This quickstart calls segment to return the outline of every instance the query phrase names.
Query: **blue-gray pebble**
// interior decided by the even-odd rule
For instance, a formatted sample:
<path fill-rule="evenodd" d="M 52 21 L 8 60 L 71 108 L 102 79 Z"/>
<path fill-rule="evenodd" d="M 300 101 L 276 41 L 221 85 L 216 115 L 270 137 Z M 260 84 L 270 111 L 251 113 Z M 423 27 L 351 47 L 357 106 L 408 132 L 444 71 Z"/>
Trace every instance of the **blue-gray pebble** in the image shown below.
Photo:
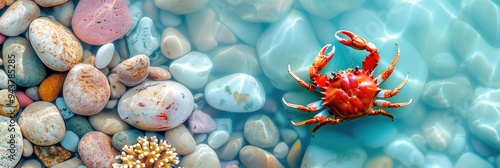
<path fill-rule="evenodd" d="M 70 131 L 66 131 L 66 133 L 64 137 L 61 141 L 60 143 L 63 148 L 69 151 L 73 152 L 77 152 L 78 145 L 79 141 L 79 137 L 74 132 Z"/>
<path fill-rule="evenodd" d="M 61 114 L 64 119 L 64 120 L 68 120 L 69 119 L 75 115 L 74 112 L 69 109 L 66 104 L 63 98 L 64 97 L 58 97 L 55 102 L 57 107 Z"/>
<path fill-rule="evenodd" d="M 69 130 L 75 133 L 79 138 L 83 137 L 86 133 L 94 130 L 87 119 L 79 115 L 75 115 L 75 116 L 66 121 L 66 126 L 67 130 Z"/>
<path fill-rule="evenodd" d="M 114 147 L 116 149 L 120 151 L 121 151 L 124 145 L 129 145 L 129 146 L 137 143 L 137 138 L 143 136 L 143 133 L 140 131 L 136 129 L 130 129 L 128 130 L 120 131 L 114 134 L 112 138 L 112 144 Z"/>

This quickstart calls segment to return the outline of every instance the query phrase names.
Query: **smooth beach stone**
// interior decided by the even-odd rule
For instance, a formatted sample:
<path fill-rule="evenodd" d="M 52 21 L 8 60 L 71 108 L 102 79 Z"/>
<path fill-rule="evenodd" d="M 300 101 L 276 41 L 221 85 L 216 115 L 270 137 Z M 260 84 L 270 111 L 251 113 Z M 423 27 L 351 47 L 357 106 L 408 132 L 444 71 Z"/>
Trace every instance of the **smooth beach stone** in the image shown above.
<path fill-rule="evenodd" d="M 7 89 L 3 89 L 1 90 L 0 91 L 0 115 L 8 117 L 12 117 L 16 115 L 20 110 L 20 104 L 17 98 L 14 93 L 9 93 L 11 92 Z"/>
<path fill-rule="evenodd" d="M 371 120 L 371 122 L 363 122 L 358 124 L 353 127 L 353 134 L 355 138 L 356 138 L 366 146 L 370 148 L 378 148 L 383 146 L 390 142 L 390 140 L 396 136 L 398 131 L 397 130 L 397 129 L 392 122 L 389 122 L 381 120 Z"/>
<path fill-rule="evenodd" d="M 126 90 L 126 86 L 122 83 L 119 80 L 118 74 L 110 74 L 108 77 L 108 79 L 110 87 L 110 99 L 116 99 L 120 98 L 124 93 L 125 95 Z"/>
<path fill-rule="evenodd" d="M 32 155 L 34 151 L 33 145 L 28 140 L 23 138 L 22 153 L 24 157 L 28 157 Z"/>
<path fill-rule="evenodd" d="M 191 44 L 183 34 L 175 28 L 171 27 L 167 27 L 169 28 L 164 29 L 162 34 L 161 45 L 161 50 L 163 54 L 166 58 L 172 59 L 176 59 L 186 54 L 191 51 Z"/>
<path fill-rule="evenodd" d="M 25 87 L 29 87 L 34 86 L 40 84 L 46 75 L 46 69 L 44 65 L 37 56 L 32 47 L 29 41 L 23 37 L 13 37 L 7 39 L 3 44 L 2 54 L 4 62 L 3 65 L 6 72 L 12 72 L 6 75 L 14 76 L 13 81 L 19 86 Z"/>
<path fill-rule="evenodd" d="M 33 1 L 39 5 L 39 6 L 46 7 L 52 7 L 61 5 L 67 2 L 69 0 L 35 0 Z"/>
<path fill-rule="evenodd" d="M 233 131 L 233 123 L 231 118 L 218 118 L 214 119 L 217 125 L 217 130 L 224 130 L 230 133 L 234 132 Z"/>
<path fill-rule="evenodd" d="M 194 51 L 187 54 L 182 57 L 175 60 L 170 64 L 169 71 L 174 78 L 180 83 L 191 89 L 198 89 L 203 87 L 207 83 L 210 72 L 213 66 L 212 62 L 209 57 L 205 53 Z"/>
<path fill-rule="evenodd" d="M 35 87 L 30 87 L 25 90 L 26 95 L 32 99 L 33 101 L 37 101 L 41 100 L 38 94 L 38 86 L 33 86 Z"/>
<path fill-rule="evenodd" d="M 66 129 L 64 121 L 56 106 L 51 103 L 43 101 L 38 101 L 31 104 L 27 107 L 24 110 L 21 114 L 18 122 L 24 137 L 35 145 L 46 146 L 55 144 L 61 141 L 65 135 Z"/>
<path fill-rule="evenodd" d="M 240 73 L 236 73 L 215 80 L 207 84 L 204 92 L 207 103 L 211 106 L 217 109 L 232 112 L 253 112 L 258 110 L 263 107 L 266 99 L 264 89 L 261 83 L 252 76 L 246 74 Z"/>
<path fill-rule="evenodd" d="M 65 102 L 63 97 L 58 97 L 57 99 L 56 97 L 55 103 L 64 120 L 67 120 L 75 115 L 75 113 L 69 109 Z"/>
<path fill-rule="evenodd" d="M 202 134 L 196 134 L 198 135 L 194 136 L 194 138 L 196 142 L 196 144 L 200 144 L 202 143 L 207 139 L 208 135 L 204 133 L 200 133 Z"/>
<path fill-rule="evenodd" d="M 42 168 L 42 166 L 40 162 L 36 159 L 28 159 L 30 160 L 23 161 L 21 167 L 24 168 Z M 13 166 L 14 168 L 14 165 Z"/>
<path fill-rule="evenodd" d="M 292 71 L 302 79 L 308 79 L 309 68 L 321 47 L 318 43 L 313 30 L 308 20 L 304 14 L 296 10 L 291 10 L 284 18 L 279 21 L 272 23 L 268 29 L 260 36 L 256 46 L 257 52 L 263 71 L 271 81 L 272 85 L 281 90 L 291 90 L 301 87 L 297 83 L 297 81 L 290 77 L 287 71 L 287 67 L 289 63 Z M 276 43 L 276 39 L 280 39 L 280 43 Z"/>
<path fill-rule="evenodd" d="M 115 50 L 112 58 L 109 64 L 108 63 L 108 68 L 112 69 L 113 68 L 120 64 L 121 62 L 121 58 L 118 52 Z"/>
<path fill-rule="evenodd" d="M 220 22 L 215 22 L 214 25 L 214 36 L 217 41 L 223 43 L 233 44 L 237 42 L 238 39 L 237 38 L 235 34 L 226 26 Z"/>
<path fill-rule="evenodd" d="M 227 131 L 221 130 L 216 130 L 211 133 L 208 138 L 207 143 L 212 149 L 217 149 L 223 145 L 227 142 L 229 141 L 230 135 Z"/>
<path fill-rule="evenodd" d="M 244 138 L 243 132 L 234 132 L 230 134 L 230 136 L 228 142 L 226 143 L 216 151 L 220 159 L 225 160 L 231 160 L 235 159 L 241 149 L 245 144 L 246 146 L 246 142 Z"/>
<path fill-rule="evenodd" d="M 289 149 L 288 145 L 284 142 L 281 142 L 277 144 L 273 150 L 273 155 L 278 159 L 282 159 L 286 157 L 289 151 Z"/>
<path fill-rule="evenodd" d="M 60 145 L 65 149 L 72 152 L 77 152 L 77 150 L 79 139 L 78 134 L 77 136 L 74 132 L 67 130 L 65 135 L 63 139 L 61 140 Z"/>
<path fill-rule="evenodd" d="M 142 84 L 128 90 L 121 98 L 118 105 L 118 112 L 121 118 L 127 123 L 139 129 L 151 131 L 162 131 L 174 128 L 180 125 L 186 121 L 192 113 L 194 105 L 194 102 L 192 94 L 185 86 L 173 81 L 152 81 L 150 82 L 145 82 Z"/>
<path fill-rule="evenodd" d="M 122 150 L 123 146 L 127 145 L 129 146 L 133 145 L 137 143 L 137 138 L 139 137 L 143 137 L 144 135 L 142 132 L 136 129 L 128 129 L 126 130 L 120 131 L 115 133 L 112 137 L 112 143 L 114 148 L 120 151 Z"/>
<path fill-rule="evenodd" d="M 189 127 L 191 132 L 196 133 L 207 133 L 216 130 L 217 126 L 217 124 L 211 116 L 199 110 L 194 110 L 188 120 Z"/>
<path fill-rule="evenodd" d="M 57 21 L 63 25 L 67 27 L 69 27 L 71 26 L 71 22 L 73 15 L 74 9 L 74 5 L 73 0 L 64 0 L 68 2 L 66 2 L 60 5 L 52 7 L 53 11 L 53 13 L 52 14 Z"/>
<path fill-rule="evenodd" d="M 300 4 L 308 12 L 315 16 L 320 17 L 326 19 L 330 19 L 346 11 L 360 7 L 365 1 L 366 0 L 356 0 L 348 2 L 337 0 L 329 0 L 328 3 L 315 3 L 314 1 L 300 0 L 299 0 Z"/>
<path fill-rule="evenodd" d="M 242 20 L 250 22 L 274 22 L 280 19 L 286 15 L 289 11 L 293 3 L 293 0 L 279 0 L 270 2 L 265 0 L 260 0 L 258 1 L 243 1 L 234 6 L 234 11 Z"/>
<path fill-rule="evenodd" d="M 11 5 L 0 17 L 0 34 L 8 36 L 17 36 L 26 31 L 29 26 L 31 22 L 40 16 L 40 9 L 37 4 L 32 1 L 17 1 Z"/>
<path fill-rule="evenodd" d="M 290 165 L 292 167 L 299 167 L 300 162 L 300 158 L 302 151 L 302 144 L 300 140 L 301 139 L 297 139 L 291 146 L 289 150 L 287 157 L 286 155 L 286 160 L 289 166 Z M 362 162 L 364 162 L 363 160 Z"/>
<path fill-rule="evenodd" d="M 454 165 L 455 165 L 455 168 L 466 168 L 471 167 L 492 168 L 494 167 L 491 163 L 486 160 L 475 154 L 470 152 L 465 152 L 467 153 L 462 154 L 459 158 Z"/>
<path fill-rule="evenodd" d="M 151 79 L 158 81 L 162 81 L 167 80 L 171 78 L 171 75 L 169 71 L 168 70 L 161 67 L 152 67 L 152 66 L 148 68 L 149 74 L 148 72 L 148 77 Z"/>
<path fill-rule="evenodd" d="M 177 153 L 181 155 L 186 155 L 191 153 L 195 150 L 196 146 L 196 142 L 193 137 L 192 135 L 187 128 L 183 125 L 180 125 L 172 129 L 166 131 L 164 135 L 170 145 L 175 148 Z"/>
<path fill-rule="evenodd" d="M 32 101 L 25 93 L 21 91 L 17 91 L 16 93 L 15 91 L 15 94 L 19 102 L 21 108 L 23 108 L 27 106 L 32 103 L 33 103 L 33 99 Z"/>
<path fill-rule="evenodd" d="M 89 121 L 92 127 L 97 131 L 99 131 L 108 135 L 113 135 L 117 132 L 132 128 L 128 124 L 123 121 L 118 114 L 118 112 L 114 109 L 110 110 L 106 109 L 101 112 L 95 115 L 89 116 Z"/>
<path fill-rule="evenodd" d="M 78 40 L 71 32 L 69 29 L 57 22 L 49 18 L 45 17 L 41 17 L 34 20 L 31 24 L 29 30 L 29 39 L 33 48 L 40 59 L 47 67 L 53 70 L 62 72 L 67 71 L 77 64 L 82 60 L 83 55 L 83 51 L 82 46 Z M 58 38 L 51 38 L 56 37 Z"/>
<path fill-rule="evenodd" d="M 215 23 L 218 19 L 217 18 L 217 13 L 213 9 L 209 8 L 204 8 L 203 10 L 193 13 L 187 14 L 185 18 L 191 40 L 194 46 L 200 51 L 206 51 L 214 48 L 219 44 L 215 38 L 214 32 Z"/>
<path fill-rule="evenodd" d="M 500 98 L 500 89 L 491 90 L 483 88 L 479 88 L 475 90 L 476 94 L 474 100 L 474 101 L 467 114 L 467 122 L 469 130 L 479 139 L 485 143 L 498 150 L 500 150 L 500 142 L 497 137 L 500 130 L 497 123 L 500 119 L 500 104 L 499 106 Z"/>
<path fill-rule="evenodd" d="M 63 94 L 65 102 L 69 109 L 75 113 L 81 115 L 93 115 L 99 113 L 104 108 L 110 97 L 110 87 L 106 78 L 106 76 L 93 66 L 86 64 L 78 64 L 71 69 L 68 73 L 64 82 L 63 87 Z"/>
<path fill-rule="evenodd" d="M 171 12 L 175 14 L 187 14 L 195 12 L 202 9 L 206 6 L 209 1 L 210 0 L 154 0 L 155 3 L 158 8 Z"/>
<path fill-rule="evenodd" d="M 471 85 L 468 78 L 464 76 L 459 75 L 450 78 L 435 80 L 430 81 L 426 84 L 422 93 L 422 99 L 425 103 L 434 107 L 441 108 L 445 108 L 458 106 L 464 102 L 470 101 L 473 94 Z"/>
<path fill-rule="evenodd" d="M 7 89 L 9 85 L 9 81 L 8 83 L 9 79 L 8 76 L 4 69 L 2 69 L 4 68 L 0 69 L 0 89 Z M 0 60 L 1 64 L 0 65 L 4 64 L 3 63 L 1 60 L 1 57 Z"/>
<path fill-rule="evenodd" d="M 145 56 L 147 55 L 140 54 L 127 59 L 121 63 L 116 67 L 115 68 L 118 75 L 118 78 L 120 82 L 127 86 L 134 86 L 144 81 L 147 77 L 148 73 L 148 69 L 150 65 L 149 57 Z"/>
<path fill-rule="evenodd" d="M 124 36 L 127 31 L 131 28 L 132 22 L 132 17 L 125 0 L 104 1 L 84 0 L 80 0 L 75 8 L 71 22 L 73 30 L 78 38 L 86 43 L 93 45 L 100 45 L 111 42 Z"/>
<path fill-rule="evenodd" d="M 366 160 L 367 156 L 366 152 L 362 149 L 358 148 L 343 150 L 337 150 L 331 151 L 316 145 L 309 145 L 306 150 L 302 162 L 301 167 L 307 166 L 318 167 L 326 167 L 345 168 L 358 167 L 362 167 Z"/>
<path fill-rule="evenodd" d="M 160 47 L 161 35 L 157 30 L 153 22 L 150 18 L 146 17 L 144 17 L 140 19 L 138 24 L 136 28 L 131 32 L 129 36 L 126 37 L 126 39 L 128 46 L 129 51 L 131 56 L 139 54 L 150 55 L 156 50 Z"/>
<path fill-rule="evenodd" d="M 259 114 L 254 114 L 247 119 L 245 123 L 244 130 L 244 134 L 245 138 L 249 144 L 259 147 L 264 148 L 272 147 L 276 145 L 280 138 L 278 129 L 274 123 L 267 115 Z"/>
<path fill-rule="evenodd" d="M 280 129 L 280 135 L 284 141 L 284 142 L 289 144 L 290 143 L 294 142 L 297 138 L 298 136 L 296 131 L 292 129 L 284 128 L 286 129 Z"/>
<path fill-rule="evenodd" d="M 275 156 L 268 152 L 258 147 L 253 146 L 249 145 L 246 145 L 241 149 L 239 153 L 239 157 L 244 166 L 248 168 L 260 168 L 267 167 L 280 168 L 284 168 L 284 167 L 278 160 Z"/>
<path fill-rule="evenodd" d="M 257 75 L 262 73 L 262 71 L 258 61 L 256 51 L 254 47 L 247 45 L 240 44 L 236 44 L 230 46 L 217 48 L 215 55 L 212 59 L 214 64 L 213 71 L 227 75 L 233 73 L 245 73 L 251 75 Z"/>
<path fill-rule="evenodd" d="M 21 129 L 19 125 L 15 121 L 13 118 L 2 116 L 0 116 L 0 124 L 2 125 L 0 128 L 0 135 L 4 135 L 0 137 L 0 159 L 4 160 L 0 163 L 0 167 L 14 167 L 20 160 L 23 153 L 23 136 L 21 133 Z"/>
<path fill-rule="evenodd" d="M 36 146 L 34 147 L 34 151 L 35 155 L 39 158 L 46 167 L 51 167 L 56 164 L 60 163 L 65 160 L 69 158 L 71 155 L 71 153 L 63 148 L 59 146 L 54 145 L 52 146 L 46 146 L 40 147 L 42 146 Z"/>
<path fill-rule="evenodd" d="M 119 101 L 115 99 L 113 100 L 109 100 L 105 107 L 107 109 L 113 109 L 117 106 L 118 102 Z"/>
<path fill-rule="evenodd" d="M 196 146 L 195 150 L 191 153 L 183 157 L 179 164 L 179 166 L 183 167 L 198 168 L 202 168 L 209 167 L 213 168 L 220 167 L 220 163 L 218 158 L 217 155 L 214 150 L 207 145 L 205 144 L 200 144 Z"/>
<path fill-rule="evenodd" d="M 173 13 L 169 12 L 165 10 L 160 10 L 160 16 L 163 16 L 161 17 L 160 18 L 160 22 L 161 22 L 163 26 L 168 27 L 175 27 L 181 24 L 182 23 L 182 19 L 180 15 L 177 15 Z"/>
<path fill-rule="evenodd" d="M 60 96 L 62 90 L 63 84 L 65 77 L 65 73 L 55 72 L 42 81 L 38 88 L 39 88 L 38 93 L 42 101 L 52 102 L 53 101 L 59 96 Z"/>
<path fill-rule="evenodd" d="M 82 167 L 84 164 L 81 159 L 78 158 L 78 157 L 74 157 L 72 158 L 57 164 L 51 167 L 52 168 L 62 168 L 77 167 L 81 165 Z"/>
<path fill-rule="evenodd" d="M 83 136 L 79 142 L 78 147 L 78 153 L 84 163 L 86 167 L 112 167 L 112 164 L 117 162 L 114 157 L 118 155 L 118 151 L 114 149 L 111 139 L 108 135 L 97 131 L 92 131 L 87 133 Z"/>
<path fill-rule="evenodd" d="M 89 56 L 85 56 L 82 61 L 81 63 L 85 64 L 94 65 L 95 63 L 95 56 L 93 55 L 87 55 Z"/>
<path fill-rule="evenodd" d="M 399 136 L 391 140 L 393 140 L 393 141 L 384 147 L 384 153 L 388 155 L 388 156 L 392 158 L 400 161 L 403 165 L 404 166 L 418 166 L 416 167 L 422 166 L 425 162 L 424 156 L 422 153 L 415 145 L 410 139 L 403 136 Z"/>
<path fill-rule="evenodd" d="M 393 162 L 391 158 L 387 156 L 384 155 L 375 157 L 369 159 L 364 166 L 364 168 L 392 168 L 393 166 Z"/>
<path fill-rule="evenodd" d="M 113 57 L 115 51 L 113 43 L 107 43 L 102 46 L 97 50 L 96 57 L 95 65 L 97 69 L 101 69 L 107 66 L 111 61 Z"/>
<path fill-rule="evenodd" d="M 79 115 L 76 115 L 65 122 L 67 130 L 71 131 L 78 135 L 80 138 L 84 136 L 87 132 L 94 131 L 87 119 Z"/>

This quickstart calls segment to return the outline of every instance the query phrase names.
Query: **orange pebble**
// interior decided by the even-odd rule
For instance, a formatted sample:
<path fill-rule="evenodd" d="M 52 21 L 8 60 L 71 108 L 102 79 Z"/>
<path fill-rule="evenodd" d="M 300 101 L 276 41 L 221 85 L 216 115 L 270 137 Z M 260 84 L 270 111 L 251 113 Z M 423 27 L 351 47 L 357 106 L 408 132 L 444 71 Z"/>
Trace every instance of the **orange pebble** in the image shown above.
<path fill-rule="evenodd" d="M 61 73 L 54 73 L 48 77 L 40 84 L 38 92 L 41 99 L 41 100 L 50 102 L 55 100 L 60 94 L 62 90 L 63 83 L 65 76 L 65 74 Z"/>

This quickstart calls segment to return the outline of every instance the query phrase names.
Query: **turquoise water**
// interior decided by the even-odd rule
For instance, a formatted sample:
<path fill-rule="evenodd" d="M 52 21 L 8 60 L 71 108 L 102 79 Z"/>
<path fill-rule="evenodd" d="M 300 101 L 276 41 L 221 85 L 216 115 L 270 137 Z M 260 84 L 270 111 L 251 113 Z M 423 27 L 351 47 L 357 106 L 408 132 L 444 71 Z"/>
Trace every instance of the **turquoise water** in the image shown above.
<path fill-rule="evenodd" d="M 69 103 L 63 92 L 50 102 L 57 106 L 66 129 L 75 132 L 64 135 L 65 139 L 51 144 L 70 150 L 71 158 L 82 159 L 80 155 L 90 148 L 76 149 L 80 139 L 88 132 L 93 130 L 106 133 L 114 144 L 118 141 L 114 134 L 133 139 L 123 143 L 134 144 L 137 136 L 147 135 L 165 139 L 178 151 L 190 148 L 190 152 L 179 154 L 181 162 L 177 167 L 209 167 L 216 165 L 231 167 L 289 167 L 400 168 L 404 167 L 481 168 L 500 167 L 500 77 L 500 56 L 500 2 L 493 0 L 350 0 L 223 0 L 168 2 L 156 0 L 138 1 L 130 0 L 126 2 L 133 21 L 131 30 L 125 36 L 110 40 L 122 62 L 138 54 L 145 54 L 150 59 L 150 67 L 159 67 L 169 71 L 168 79 L 188 88 L 194 98 L 181 103 L 187 114 L 174 113 L 162 115 L 172 120 L 161 127 L 170 127 L 174 120 L 182 123 L 187 129 L 182 136 L 169 137 L 173 131 L 155 129 L 153 114 L 165 107 L 157 103 L 150 108 L 138 110 L 141 114 L 131 112 L 137 121 L 145 121 L 143 126 L 130 121 L 123 109 L 137 108 L 137 102 L 148 104 L 154 96 L 145 94 L 141 97 L 111 95 L 111 100 L 104 103 L 107 107 L 98 114 L 75 114 L 65 105 Z M 370 52 L 355 49 L 339 43 L 335 35 L 348 40 L 347 35 L 335 34 L 340 30 L 347 30 L 376 45 L 380 59 L 372 75 L 376 77 L 388 69 L 399 48 L 400 56 L 390 77 L 378 87 L 383 90 L 393 90 L 408 77 L 408 81 L 397 94 L 390 98 L 374 98 L 395 103 L 412 103 L 398 108 L 384 108 L 373 106 L 374 110 L 383 109 L 394 116 L 394 120 L 383 115 L 366 116 L 353 120 L 344 120 L 336 125 L 326 124 L 311 135 L 316 123 L 296 127 L 292 124 L 319 116 L 321 121 L 324 117 L 336 118 L 335 113 L 321 110 L 309 113 L 286 107 L 282 99 L 289 103 L 319 108 L 322 95 L 301 87 L 289 73 L 288 69 L 306 82 L 311 82 L 309 75 L 311 65 L 322 47 L 331 44 L 325 55 L 334 50 L 334 56 L 319 73 L 332 77 L 332 73 L 363 66 L 363 61 Z M 102 44 L 91 44 L 75 33 L 86 53 L 80 61 L 88 63 L 90 55 L 96 55 Z M 57 16 L 58 8 L 41 7 L 41 16 L 50 16 L 74 32 L 73 28 Z M 120 85 L 128 91 L 141 90 L 158 85 L 154 80 L 160 80 L 149 73 L 149 85 Z M 45 166 L 35 154 L 20 156 L 18 166 L 32 164 Z M 36 82 L 17 81 L 17 91 L 26 92 L 40 85 L 41 79 Z M 174 91 L 183 97 L 189 92 L 177 86 L 173 89 L 154 92 L 175 97 Z M 191 105 L 199 115 L 210 116 L 198 123 L 187 118 L 191 115 Z M 110 82 L 110 75 L 118 71 L 109 65 L 100 70 Z M 38 61 L 39 68 L 47 69 L 45 77 L 56 72 Z M 7 56 L 3 54 L 3 65 L 0 70 L 7 71 Z M 0 153 L 7 149 L 6 143 L 0 143 Z M 29 39 L 29 31 L 17 35 Z M 93 167 L 81 162 L 72 166 Z M 178 147 L 177 141 L 184 142 L 188 147 Z M 104 151 L 122 151 L 116 146 Z M 7 83 L 2 81 L 1 89 L 8 89 Z M 110 158 L 105 164 L 120 162 Z M 7 6 L 0 10 L 0 15 L 6 12 Z M 75 9 L 80 1 L 72 1 Z M 12 117 L 19 122 L 20 114 Z M 0 79 L 7 79 L 3 72 Z M 358 98 L 365 92 L 357 92 Z M 102 123 L 116 123 L 111 126 Z"/>

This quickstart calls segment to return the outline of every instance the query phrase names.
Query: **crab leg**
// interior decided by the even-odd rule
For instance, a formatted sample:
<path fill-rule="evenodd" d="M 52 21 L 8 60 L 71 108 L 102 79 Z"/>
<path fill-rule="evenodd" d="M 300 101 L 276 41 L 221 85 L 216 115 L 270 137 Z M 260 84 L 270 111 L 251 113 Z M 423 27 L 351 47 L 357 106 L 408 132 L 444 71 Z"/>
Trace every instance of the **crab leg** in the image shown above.
<path fill-rule="evenodd" d="M 291 108 L 293 108 L 297 109 L 301 111 L 308 112 L 315 112 L 324 107 L 322 105 L 324 101 L 325 100 L 319 100 L 311 103 L 306 106 L 308 107 L 304 106 L 295 104 L 293 104 L 286 102 L 284 98 L 282 98 L 283 103 L 287 106 Z"/>
<path fill-rule="evenodd" d="M 368 115 L 373 115 L 371 116 L 380 115 L 386 116 L 392 119 L 392 121 L 394 121 L 394 117 L 393 115 L 389 113 L 384 110 L 380 109 L 376 110 L 371 109 Z"/>
<path fill-rule="evenodd" d="M 398 44 L 395 44 L 397 48 L 397 53 L 393 59 L 387 70 L 383 71 L 380 75 L 376 77 L 376 81 L 377 80 L 379 85 L 385 81 L 392 73 L 394 70 L 395 65 L 397 62 L 400 56 L 400 50 Z"/>
<path fill-rule="evenodd" d="M 365 50 L 369 52 L 370 52 L 362 62 L 362 69 L 367 71 L 371 73 L 375 68 L 378 64 L 378 62 L 380 58 L 380 56 L 376 47 L 373 43 L 369 42 L 368 42 L 363 38 L 349 31 L 344 30 L 340 30 L 335 33 L 335 36 L 338 41 L 343 44 L 358 50 Z M 338 34 L 343 34 L 349 37 L 351 39 L 344 39 L 338 36 Z"/>
<path fill-rule="evenodd" d="M 326 118 L 323 120 L 321 120 L 320 124 L 319 124 L 313 128 L 312 133 L 312 137 L 314 137 L 315 132 L 320 128 L 325 125 L 327 124 L 336 125 L 334 124 L 338 124 L 343 121 L 341 119 L 336 117 L 337 118 Z"/>
<path fill-rule="evenodd" d="M 405 80 L 404 80 L 393 90 L 384 90 L 380 91 L 377 95 L 377 97 L 382 98 L 389 98 L 394 96 L 399 93 L 400 89 L 405 85 L 408 80 L 409 74 L 407 74 Z"/>
<path fill-rule="evenodd" d="M 340 123 L 341 121 L 340 119 L 336 118 L 335 119 L 329 118 L 327 117 L 329 116 L 328 109 L 326 109 L 322 111 L 314 116 L 314 118 L 306 120 L 301 121 L 296 123 L 292 121 L 291 122 L 294 126 L 298 126 L 305 125 L 313 124 L 318 122 L 321 123 L 314 127 L 312 134 L 313 138 L 314 136 L 314 132 L 315 132 L 322 126 L 328 123 L 335 124 Z M 330 123 L 332 122 L 337 122 L 335 123 Z"/>
<path fill-rule="evenodd" d="M 303 80 L 291 71 L 290 64 L 288 64 L 288 72 L 292 78 L 293 78 L 303 87 L 311 91 L 319 92 L 316 89 L 315 85 L 311 83 L 308 83 Z"/>
<path fill-rule="evenodd" d="M 412 98 L 409 98 L 411 99 L 407 102 L 401 103 L 391 103 L 390 101 L 382 100 L 375 100 L 374 103 L 375 106 L 378 106 L 386 108 L 398 108 L 402 106 L 407 106 L 411 104 L 412 100 Z"/>

